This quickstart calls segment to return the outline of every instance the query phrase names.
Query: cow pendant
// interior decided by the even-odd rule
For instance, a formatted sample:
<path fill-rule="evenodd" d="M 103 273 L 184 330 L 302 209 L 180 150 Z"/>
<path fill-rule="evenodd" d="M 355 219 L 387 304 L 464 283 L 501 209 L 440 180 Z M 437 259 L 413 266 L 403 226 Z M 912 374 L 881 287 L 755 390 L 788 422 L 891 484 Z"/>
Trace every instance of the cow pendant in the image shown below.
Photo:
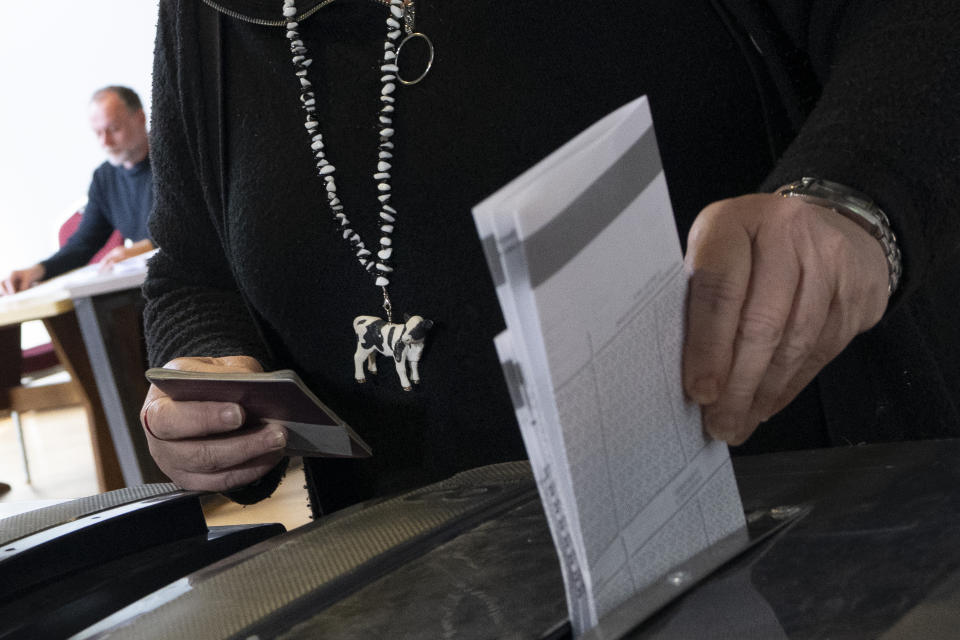
<path fill-rule="evenodd" d="M 365 315 L 356 317 L 352 323 L 358 342 L 354 358 L 356 382 L 361 383 L 366 381 L 363 368 L 365 360 L 370 374 L 377 374 L 376 352 L 393 358 L 402 387 L 406 391 L 411 391 L 411 384 L 420 384 L 418 365 L 423 349 L 427 331 L 433 326 L 433 322 L 418 315 L 411 316 L 405 313 L 403 324 L 388 322 L 378 317 Z M 409 379 L 407 369 L 409 363 Z"/>

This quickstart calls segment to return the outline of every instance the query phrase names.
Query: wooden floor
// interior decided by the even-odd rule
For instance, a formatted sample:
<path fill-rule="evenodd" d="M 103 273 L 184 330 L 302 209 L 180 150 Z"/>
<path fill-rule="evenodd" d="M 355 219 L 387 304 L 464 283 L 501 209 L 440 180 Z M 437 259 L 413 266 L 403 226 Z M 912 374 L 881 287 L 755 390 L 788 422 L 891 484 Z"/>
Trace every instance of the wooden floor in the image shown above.
<path fill-rule="evenodd" d="M 9 503 L 72 499 L 98 493 L 92 450 L 84 412 L 80 407 L 53 410 L 26 412 L 21 417 L 30 470 L 31 482 L 27 483 L 16 427 L 10 417 L 0 418 L 0 482 L 11 485 L 11 490 L 0 497 L 3 506 L 12 507 Z M 203 501 L 208 525 L 280 522 L 289 530 L 309 522 L 309 511 L 300 459 L 294 459 L 282 485 L 272 497 L 257 504 L 244 507 L 230 502 L 218 495 L 211 495 Z"/>

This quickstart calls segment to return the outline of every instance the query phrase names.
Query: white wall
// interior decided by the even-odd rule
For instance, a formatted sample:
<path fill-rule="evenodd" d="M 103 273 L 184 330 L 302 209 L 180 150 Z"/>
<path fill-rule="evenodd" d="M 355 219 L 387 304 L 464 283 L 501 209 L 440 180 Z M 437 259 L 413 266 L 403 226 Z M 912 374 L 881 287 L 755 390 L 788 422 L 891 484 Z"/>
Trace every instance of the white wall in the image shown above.
<path fill-rule="evenodd" d="M 158 0 L 47 0 L 43 2 L 0 1 L 0 189 L 0 277 L 5 277 L 10 270 L 33 264 L 57 249 L 57 230 L 72 208 L 85 197 L 92 171 L 105 159 L 88 125 L 87 104 L 94 89 L 116 83 L 136 89 L 149 112 L 153 50 Z"/>

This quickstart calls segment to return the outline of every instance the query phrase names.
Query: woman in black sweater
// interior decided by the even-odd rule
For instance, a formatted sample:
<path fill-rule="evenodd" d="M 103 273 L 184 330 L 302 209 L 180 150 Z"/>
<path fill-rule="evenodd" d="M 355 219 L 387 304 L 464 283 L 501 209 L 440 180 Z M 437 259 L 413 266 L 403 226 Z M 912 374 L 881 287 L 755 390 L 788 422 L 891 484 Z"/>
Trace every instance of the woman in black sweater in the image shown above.
<path fill-rule="evenodd" d="M 296 369 L 316 393 L 369 442 L 377 455 L 366 461 L 309 459 L 305 467 L 317 513 L 440 479 L 466 468 L 525 456 L 491 339 L 504 327 L 470 212 L 472 206 L 606 113 L 643 93 L 649 96 L 680 237 L 700 218 L 687 260 L 708 310 L 735 303 L 725 330 L 720 313 L 692 318 L 699 332 L 727 334 L 722 347 L 705 352 L 694 335 L 685 361 L 688 393 L 704 405 L 708 431 L 740 444 L 761 419 L 769 418 L 742 447 L 750 452 L 959 434 L 958 274 L 949 268 L 957 253 L 959 231 L 951 216 L 959 195 L 960 11 L 951 0 L 849 3 L 836 0 L 764 4 L 733 0 L 561 3 L 417 2 L 417 29 L 429 35 L 436 48 L 435 64 L 422 84 L 397 88 L 389 173 L 397 217 L 390 294 L 435 321 L 417 390 L 404 393 L 392 375 L 362 386 L 353 382 L 354 316 L 379 310 L 379 293 L 332 221 L 324 180 L 317 177 L 280 1 L 224 0 L 217 3 L 161 2 L 154 77 L 153 161 L 156 198 L 150 231 L 162 250 L 152 261 L 144 292 L 151 363 L 189 368 Z M 336 166 L 338 192 L 358 232 L 371 243 L 380 236 L 375 166 L 386 5 L 368 0 L 300 1 L 296 31 L 313 61 L 303 76 L 312 86 L 325 151 Z M 152 452 L 163 470 L 184 487 L 232 491 L 237 500 L 253 501 L 271 493 L 282 473 L 283 430 L 274 425 L 235 433 L 243 417 L 238 407 L 216 403 L 178 405 L 152 388 L 142 411 Z M 797 272 L 816 273 L 830 293 L 818 309 L 826 330 L 792 342 L 798 323 L 780 317 L 760 365 L 742 366 L 743 317 L 757 316 L 757 273 L 730 279 L 724 271 L 763 264 L 771 249 Z M 889 216 L 903 256 L 903 278 L 887 302 L 887 263 L 879 243 L 836 212 L 768 193 L 803 176 L 821 177 L 870 195 Z M 793 283 L 781 306 L 811 308 Z M 802 343 L 801 370 L 768 367 L 788 360 Z M 808 240 L 805 250 L 781 251 L 801 235 Z"/>

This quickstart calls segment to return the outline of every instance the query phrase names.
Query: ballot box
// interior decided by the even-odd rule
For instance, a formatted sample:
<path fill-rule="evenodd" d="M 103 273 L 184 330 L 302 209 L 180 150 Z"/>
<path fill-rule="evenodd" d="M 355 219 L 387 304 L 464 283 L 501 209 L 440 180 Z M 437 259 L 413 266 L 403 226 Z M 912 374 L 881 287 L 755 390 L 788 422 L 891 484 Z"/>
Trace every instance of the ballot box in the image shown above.
<path fill-rule="evenodd" d="M 559 565 L 533 479 L 525 462 L 472 469 L 434 485 L 347 509 L 289 532 L 263 525 L 222 532 L 206 528 L 193 505 L 198 494 L 176 491 L 169 485 L 146 485 L 149 496 L 92 497 L 72 514 L 34 515 L 14 527 L 0 520 L 0 637 L 131 638 L 571 638 Z M 677 566 L 607 616 L 584 638 L 954 638 L 960 631 L 960 440 L 862 446 L 734 458 L 748 525 L 744 535 Z"/>

